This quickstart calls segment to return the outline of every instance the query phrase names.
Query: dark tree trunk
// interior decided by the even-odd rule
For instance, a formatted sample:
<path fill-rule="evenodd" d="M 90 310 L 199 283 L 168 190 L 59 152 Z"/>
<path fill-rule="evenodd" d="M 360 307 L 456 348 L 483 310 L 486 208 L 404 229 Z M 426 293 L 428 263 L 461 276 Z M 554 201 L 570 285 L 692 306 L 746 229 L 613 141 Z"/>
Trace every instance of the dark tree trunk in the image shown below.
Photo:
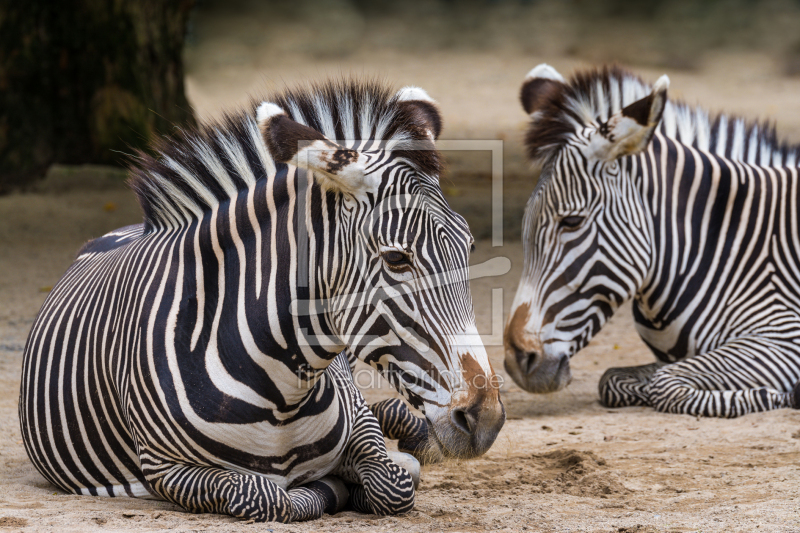
<path fill-rule="evenodd" d="M 75 164 L 86 163 L 120 164 L 133 148 L 144 148 L 155 134 L 169 133 L 175 125 L 194 124 L 194 118 L 184 93 L 182 51 L 188 17 L 194 0 L 0 0 L 0 193 L 32 183 L 53 163 Z"/>

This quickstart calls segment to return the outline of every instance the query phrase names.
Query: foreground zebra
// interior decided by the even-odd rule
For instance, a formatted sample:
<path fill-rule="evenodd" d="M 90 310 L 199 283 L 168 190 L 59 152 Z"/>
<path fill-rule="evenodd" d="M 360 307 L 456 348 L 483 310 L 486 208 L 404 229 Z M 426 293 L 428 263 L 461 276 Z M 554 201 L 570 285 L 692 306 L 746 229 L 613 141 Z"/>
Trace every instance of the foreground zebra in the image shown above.
<path fill-rule="evenodd" d="M 487 451 L 505 421 L 497 389 L 479 388 L 494 375 L 476 332 L 466 271 L 472 238 L 463 219 L 448 208 L 439 187 L 440 158 L 433 145 L 442 121 L 425 91 L 409 87 L 394 95 L 375 83 L 336 82 L 281 93 L 253 112 L 241 113 L 157 147 L 157 159 L 141 154 L 130 179 L 144 212 L 144 224 L 123 228 L 87 244 L 47 299 L 34 324 L 25 349 L 20 404 L 21 429 L 27 453 L 40 473 L 61 489 L 75 494 L 164 498 L 194 512 L 218 512 L 249 519 L 287 521 L 310 519 L 342 508 L 348 498 L 354 510 L 379 514 L 403 513 L 414 506 L 412 476 L 388 457 L 378 423 L 355 387 L 343 349 L 379 370 L 427 419 L 427 444 L 446 456 L 471 457 Z"/>
<path fill-rule="evenodd" d="M 533 69 L 522 87 L 522 103 L 532 119 L 526 139 L 529 155 L 542 174 L 526 209 L 524 224 L 525 268 L 506 329 L 506 370 L 521 387 L 532 392 L 551 392 L 565 387 L 571 379 L 568 359 L 585 346 L 621 304 L 632 297 L 636 329 L 658 358 L 657 364 L 607 370 L 599 384 L 601 402 L 608 406 L 648 405 L 665 412 L 724 417 L 799 405 L 796 385 L 800 379 L 800 184 L 798 178 L 799 148 L 778 143 L 772 130 L 723 115 L 711 118 L 705 111 L 667 101 L 668 78 L 663 77 L 651 88 L 634 76 L 617 68 L 577 73 L 569 83 L 547 64 Z"/>

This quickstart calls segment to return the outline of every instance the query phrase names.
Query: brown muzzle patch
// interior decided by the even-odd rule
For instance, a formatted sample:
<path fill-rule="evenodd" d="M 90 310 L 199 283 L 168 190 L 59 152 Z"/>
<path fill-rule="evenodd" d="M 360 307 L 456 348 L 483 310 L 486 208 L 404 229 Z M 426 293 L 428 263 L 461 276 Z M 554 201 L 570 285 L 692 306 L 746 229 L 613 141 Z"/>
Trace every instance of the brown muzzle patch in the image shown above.
<path fill-rule="evenodd" d="M 504 341 L 506 349 L 511 349 L 520 352 L 533 352 L 541 349 L 541 343 L 534 337 L 526 333 L 525 329 L 530 317 L 530 304 L 524 303 L 517 307 L 513 315 L 506 326 L 504 334 Z"/>
<path fill-rule="evenodd" d="M 494 404 L 499 398 L 499 390 L 501 383 L 498 376 L 491 367 L 488 375 L 474 357 L 471 354 L 461 355 L 462 367 L 462 377 L 467 387 L 467 394 L 463 402 L 458 402 L 464 406 L 485 405 Z"/>

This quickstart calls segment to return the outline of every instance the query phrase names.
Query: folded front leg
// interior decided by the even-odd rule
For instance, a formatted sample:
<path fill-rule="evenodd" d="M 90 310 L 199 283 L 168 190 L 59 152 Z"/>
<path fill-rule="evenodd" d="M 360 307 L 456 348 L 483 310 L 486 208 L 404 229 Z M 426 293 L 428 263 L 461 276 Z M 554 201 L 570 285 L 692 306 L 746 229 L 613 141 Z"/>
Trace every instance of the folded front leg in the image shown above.
<path fill-rule="evenodd" d="M 606 370 L 599 382 L 599 392 L 601 404 L 607 407 L 650 406 L 650 381 L 654 373 L 666 364 L 657 362 L 651 364 L 628 367 L 617 367 Z"/>
<path fill-rule="evenodd" d="M 800 355 L 793 343 L 781 342 L 759 337 L 755 338 L 742 338 L 724 345 L 715 350 L 687 360 L 665 366 L 653 374 L 649 392 L 651 405 L 662 412 L 731 418 L 754 412 L 761 412 L 779 408 L 794 407 L 792 390 L 800 377 Z"/>
<path fill-rule="evenodd" d="M 332 476 L 327 476 L 320 479 L 289 490 L 288 492 L 292 505 L 292 522 L 318 519 L 324 514 L 336 514 L 345 506 L 349 498 L 349 492 L 342 481 Z"/>
<path fill-rule="evenodd" d="M 391 460 L 386 451 L 383 434 L 376 418 L 363 402 L 358 407 L 353 432 L 345 452 L 342 463 L 335 473 L 354 485 L 349 486 L 350 494 L 350 504 L 356 511 L 381 515 L 393 515 L 407 512 L 413 509 L 415 500 L 415 490 L 413 478 L 409 472 Z"/>
<path fill-rule="evenodd" d="M 425 420 L 414 415 L 405 403 L 397 398 L 391 398 L 368 406 L 377 419 L 385 438 L 392 440 L 398 440 L 398 449 L 403 452 L 411 454 L 419 461 L 424 464 L 435 462 L 441 460 L 430 453 L 428 443 L 428 427 Z"/>
<path fill-rule="evenodd" d="M 343 506 L 347 498 L 343 485 L 338 480 L 325 478 L 288 491 L 281 488 L 266 478 L 256 475 L 247 475 L 210 466 L 195 466 L 176 464 L 171 466 L 146 469 L 145 474 L 150 484 L 157 494 L 191 512 L 227 514 L 247 520 L 286 522 L 309 520 L 321 517 L 324 512 L 335 513 Z"/>

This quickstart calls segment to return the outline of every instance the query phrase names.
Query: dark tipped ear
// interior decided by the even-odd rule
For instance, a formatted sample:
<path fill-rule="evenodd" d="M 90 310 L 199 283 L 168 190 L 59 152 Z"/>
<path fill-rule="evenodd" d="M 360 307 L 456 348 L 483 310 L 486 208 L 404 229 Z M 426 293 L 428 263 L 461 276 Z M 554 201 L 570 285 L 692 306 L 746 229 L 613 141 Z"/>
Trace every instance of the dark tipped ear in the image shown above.
<path fill-rule="evenodd" d="M 270 153 L 275 160 L 282 163 L 288 162 L 294 158 L 303 142 L 308 142 L 318 140 L 327 140 L 322 134 L 311 128 L 300 124 L 289 118 L 280 106 L 264 101 L 257 109 L 257 121 L 266 145 Z"/>
<path fill-rule="evenodd" d="M 416 125 L 425 132 L 425 136 L 432 138 L 433 140 L 438 139 L 442 129 L 443 123 L 442 118 L 435 101 L 423 89 L 416 87 L 405 87 L 396 93 L 396 97 L 407 116 L 407 120 Z"/>
<path fill-rule="evenodd" d="M 593 141 L 594 155 L 610 161 L 620 157 L 638 154 L 647 148 L 663 116 L 667 100 L 667 91 L 669 84 L 668 76 L 662 76 L 655 84 L 651 94 L 627 106 L 608 120 L 605 131 L 597 131 L 597 140 Z"/>
<path fill-rule="evenodd" d="M 546 64 L 540 64 L 529 72 L 521 88 L 520 97 L 522 105 L 525 110 L 529 115 L 540 109 L 555 96 L 564 90 L 566 86 L 564 78 L 554 69 Z"/>
<path fill-rule="evenodd" d="M 622 115 L 632 119 L 642 126 L 649 126 L 660 122 L 666 103 L 666 95 L 669 84 L 669 78 L 665 75 L 660 78 L 653 87 L 653 91 L 646 97 L 639 100 L 625 107 L 622 111 Z"/>
<path fill-rule="evenodd" d="M 289 118 L 280 107 L 272 103 L 264 102 L 257 108 L 257 121 L 265 143 L 271 155 L 276 161 L 313 171 L 315 177 L 323 188 L 353 194 L 358 194 L 375 190 L 380 183 L 380 176 L 366 174 L 368 160 L 365 156 L 357 151 L 341 146 L 330 140 L 314 129 L 300 124 Z"/>

